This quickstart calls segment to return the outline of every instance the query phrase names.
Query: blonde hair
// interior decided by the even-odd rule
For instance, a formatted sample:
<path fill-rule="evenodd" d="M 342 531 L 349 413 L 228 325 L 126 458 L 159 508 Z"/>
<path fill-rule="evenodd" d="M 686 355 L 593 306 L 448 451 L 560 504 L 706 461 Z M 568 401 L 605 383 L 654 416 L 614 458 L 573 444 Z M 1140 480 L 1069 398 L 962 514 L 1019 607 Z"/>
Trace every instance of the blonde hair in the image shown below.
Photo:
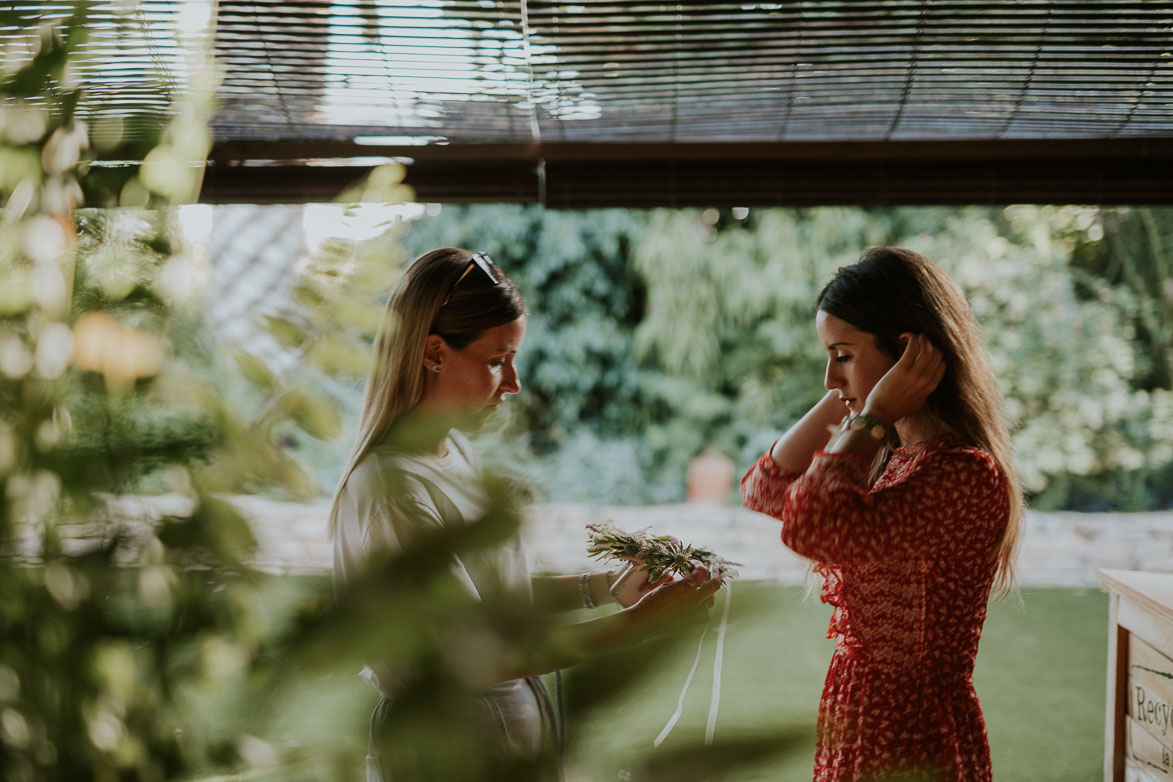
<path fill-rule="evenodd" d="M 944 355 L 947 368 L 944 378 L 926 402 L 926 411 L 973 445 L 991 454 L 1008 486 L 1008 518 L 998 549 L 998 569 L 994 584 L 994 594 L 1002 595 L 1014 589 L 1014 563 L 1020 539 L 1024 506 L 1021 486 L 1013 462 L 1013 446 L 997 392 L 997 382 L 979 328 L 960 286 L 936 265 L 913 251 L 891 247 L 867 249 L 856 264 L 841 268 L 818 296 L 816 307 L 874 336 L 878 348 L 896 359 L 901 353 L 899 335 L 905 332 L 925 334 Z"/>
<path fill-rule="evenodd" d="M 328 532 L 331 539 L 336 531 L 339 499 L 354 469 L 400 417 L 419 403 L 425 390 L 424 359 L 428 335 L 437 334 L 452 348 L 460 350 L 490 329 L 513 321 L 526 314 L 525 305 L 516 287 L 496 266 L 491 266 L 500 282 L 493 283 L 487 274 L 472 266 L 473 252 L 458 248 L 441 248 L 424 253 L 413 260 L 391 294 L 373 349 L 373 362 L 367 380 L 361 416 L 355 441 L 336 488 L 329 516 Z"/>

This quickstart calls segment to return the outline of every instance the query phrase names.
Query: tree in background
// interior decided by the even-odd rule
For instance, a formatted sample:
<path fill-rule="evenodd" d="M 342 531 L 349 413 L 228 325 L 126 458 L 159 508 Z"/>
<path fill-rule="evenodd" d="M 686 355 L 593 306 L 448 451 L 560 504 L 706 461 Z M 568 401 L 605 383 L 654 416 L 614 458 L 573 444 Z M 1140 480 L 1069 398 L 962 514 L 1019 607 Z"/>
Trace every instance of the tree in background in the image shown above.
<path fill-rule="evenodd" d="M 1126 313 L 1126 328 L 1136 349 L 1133 387 L 1144 393 L 1137 395 L 1140 407 L 1127 426 L 1127 437 L 1144 456 L 1132 455 L 1133 473 L 1113 477 L 1133 498 L 1133 506 L 1173 507 L 1173 433 L 1169 426 L 1169 391 L 1173 386 L 1173 210 L 1166 208 L 1124 208 L 1083 211 L 1078 218 L 1083 229 L 1071 256 L 1071 266 L 1081 298 L 1098 301 Z M 1145 410 L 1151 411 L 1146 422 Z"/>
<path fill-rule="evenodd" d="M 521 285 L 534 312 L 525 353 L 518 433 L 532 431 L 533 473 L 553 499 L 626 504 L 679 500 L 686 463 L 704 447 L 714 446 L 745 466 L 822 394 L 823 355 L 813 330 L 813 301 L 822 284 L 869 245 L 906 245 L 940 263 L 965 287 L 987 336 L 1015 433 L 1020 468 L 1036 509 L 1141 509 L 1168 505 L 1167 477 L 1173 460 L 1173 401 L 1167 376 L 1170 349 L 1167 240 L 1173 220 L 1166 211 L 1058 207 L 858 209 L 655 210 L 648 212 L 545 212 L 535 206 L 445 207 L 438 217 L 418 221 L 406 240 L 413 253 L 435 246 L 460 245 L 493 252 Z"/>

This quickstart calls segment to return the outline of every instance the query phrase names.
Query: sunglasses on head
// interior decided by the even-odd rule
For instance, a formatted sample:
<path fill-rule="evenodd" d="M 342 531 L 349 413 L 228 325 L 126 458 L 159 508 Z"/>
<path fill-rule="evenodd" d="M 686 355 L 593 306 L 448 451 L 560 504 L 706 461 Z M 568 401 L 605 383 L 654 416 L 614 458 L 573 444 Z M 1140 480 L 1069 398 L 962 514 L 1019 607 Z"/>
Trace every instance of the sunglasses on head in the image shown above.
<path fill-rule="evenodd" d="M 479 268 L 488 278 L 491 285 L 497 286 L 502 280 L 494 270 L 492 260 L 487 253 L 479 252 L 472 255 L 468 266 L 453 284 L 440 306 L 441 309 L 447 305 L 459 284 L 471 273 L 474 268 Z"/>

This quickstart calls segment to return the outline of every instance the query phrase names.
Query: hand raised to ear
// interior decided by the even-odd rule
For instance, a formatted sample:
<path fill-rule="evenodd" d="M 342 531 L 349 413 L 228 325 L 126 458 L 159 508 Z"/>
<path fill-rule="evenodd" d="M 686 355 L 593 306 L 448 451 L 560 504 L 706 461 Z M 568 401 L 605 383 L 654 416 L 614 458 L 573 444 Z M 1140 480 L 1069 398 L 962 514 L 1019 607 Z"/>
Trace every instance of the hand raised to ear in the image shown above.
<path fill-rule="evenodd" d="M 922 409 L 927 399 L 940 383 L 946 371 L 946 364 L 942 353 L 924 335 L 907 333 L 901 335 L 901 340 L 906 341 L 904 352 L 894 365 L 884 374 L 872 389 L 865 402 L 864 412 L 888 424 L 893 424 L 909 415 Z"/>

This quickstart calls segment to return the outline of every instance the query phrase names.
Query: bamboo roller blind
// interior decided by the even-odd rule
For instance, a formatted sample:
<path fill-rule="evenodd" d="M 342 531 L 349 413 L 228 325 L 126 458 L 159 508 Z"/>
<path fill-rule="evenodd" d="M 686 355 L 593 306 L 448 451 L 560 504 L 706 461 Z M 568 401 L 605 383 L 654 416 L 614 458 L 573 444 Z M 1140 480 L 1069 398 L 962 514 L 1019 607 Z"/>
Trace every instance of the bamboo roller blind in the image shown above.
<path fill-rule="evenodd" d="M 348 139 L 384 135 L 411 142 L 653 142 L 1076 138 L 1167 136 L 1173 131 L 1173 3 L 1166 0 L 1056 1 L 894 0 L 887 2 L 659 2 L 592 0 L 565 3 L 480 0 L 304 0 L 298 2 L 221 0 L 216 6 L 215 49 L 224 71 L 214 128 L 217 139 Z M 149 122 L 186 83 L 176 31 L 184 25 L 184 3 L 143 0 L 131 14 L 118 2 L 103 3 L 78 74 L 87 88 L 82 113 Z M 6 48 L 29 46 L 30 26 L 63 14 L 61 2 L 8 2 L 0 34 Z"/>
<path fill-rule="evenodd" d="M 180 37 L 206 7 L 222 77 L 213 127 L 216 144 L 204 196 L 229 200 L 326 199 L 357 174 L 302 166 L 304 160 L 371 154 L 410 155 L 417 161 L 408 171 L 422 199 L 537 200 L 562 205 L 693 203 L 962 203 L 1080 199 L 1092 202 L 1170 202 L 1173 191 L 1173 0 L 893 0 L 802 2 L 455 0 L 207 0 L 94 0 L 84 54 L 70 76 L 85 89 L 78 110 L 98 131 L 114 123 L 128 140 L 161 123 L 172 99 L 190 85 Z M 0 40 L 10 63 L 38 47 L 37 26 L 67 13 L 64 2 L 0 2 Z M 267 159 L 285 162 L 255 175 L 236 163 Z M 841 150 L 853 145 L 869 159 L 860 166 L 844 160 Z M 1067 151 L 1040 162 L 1030 156 L 1056 146 Z M 697 151 L 719 150 L 708 165 L 697 165 Z M 968 157 L 949 145 L 967 144 L 981 153 Z M 925 156 L 910 148 L 945 149 Z M 774 163 L 755 164 L 759 151 Z"/>

